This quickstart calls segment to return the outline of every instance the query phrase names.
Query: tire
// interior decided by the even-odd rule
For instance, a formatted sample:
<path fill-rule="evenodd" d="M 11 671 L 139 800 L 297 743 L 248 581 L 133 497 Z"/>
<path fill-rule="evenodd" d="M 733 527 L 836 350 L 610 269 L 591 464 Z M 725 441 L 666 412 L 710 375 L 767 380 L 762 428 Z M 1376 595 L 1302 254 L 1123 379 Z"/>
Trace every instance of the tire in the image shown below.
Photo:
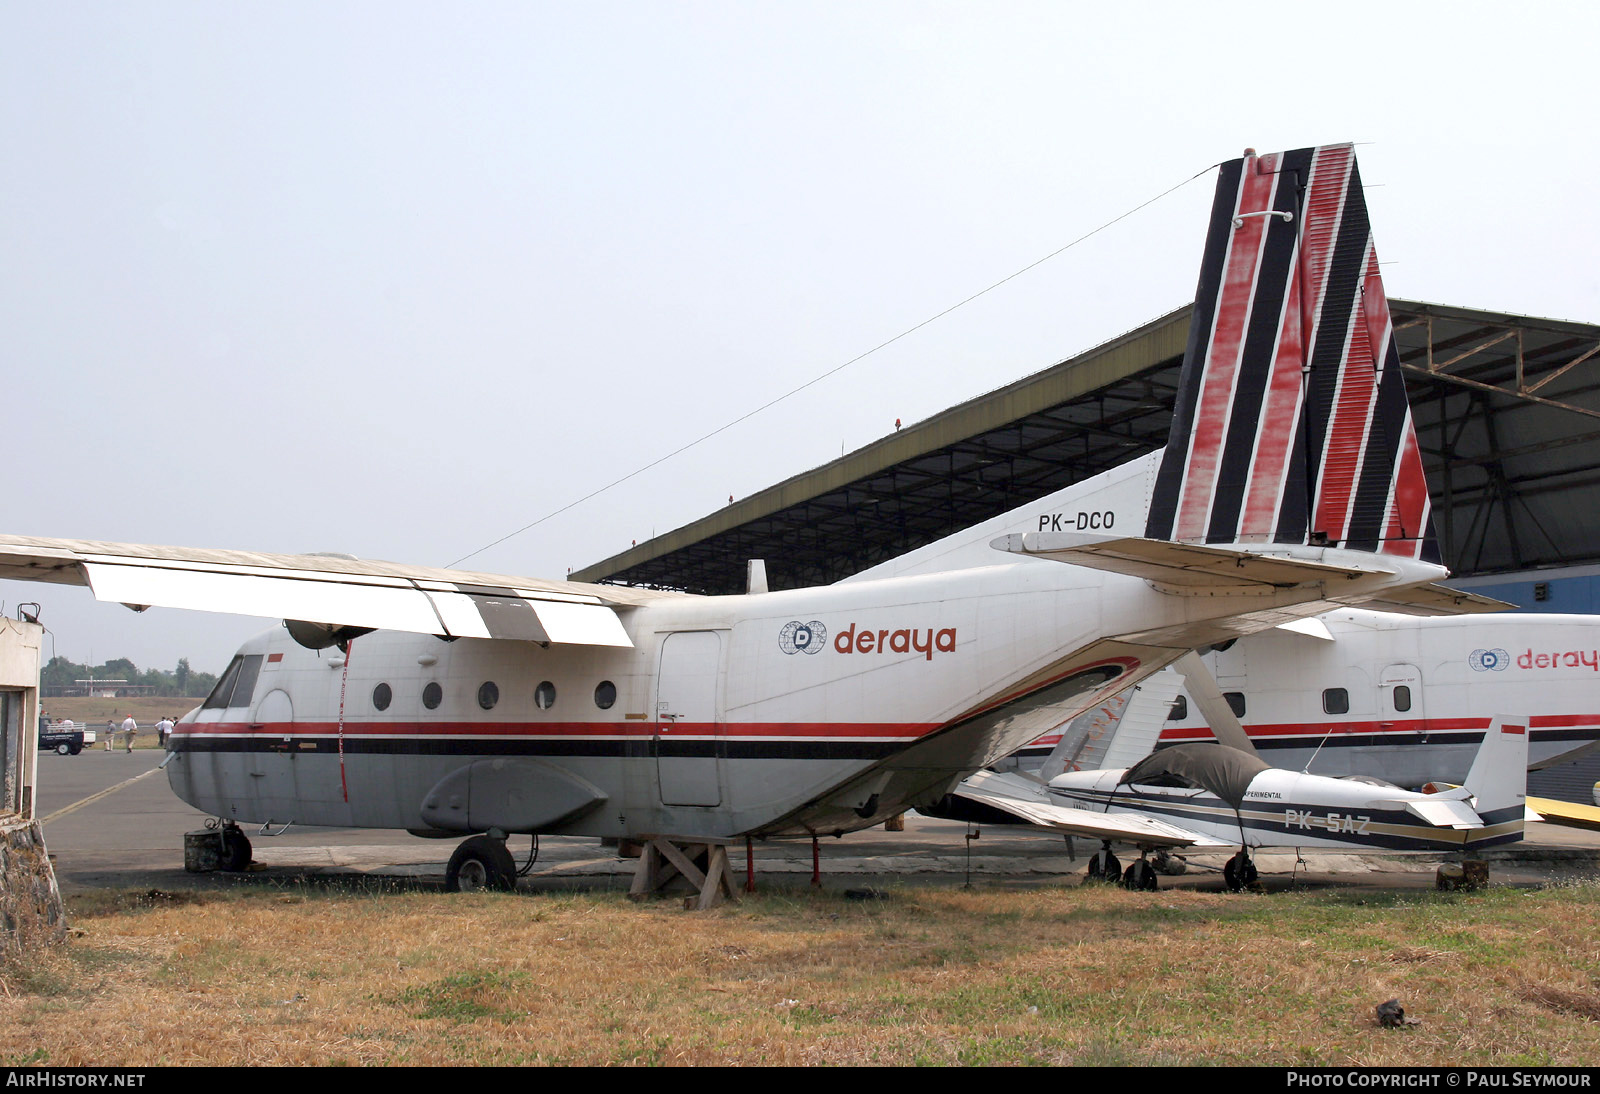
<path fill-rule="evenodd" d="M 1224 867 L 1224 880 L 1230 890 L 1236 892 L 1255 884 L 1258 878 L 1258 872 L 1253 862 L 1245 852 L 1241 851 L 1229 859 Z"/>
<path fill-rule="evenodd" d="M 1135 861 L 1129 865 L 1122 878 L 1121 884 L 1126 889 L 1136 891 L 1155 891 L 1159 888 L 1155 870 L 1148 861 L 1141 859 Z"/>
<path fill-rule="evenodd" d="M 70 744 L 64 742 L 57 745 L 55 750 L 57 754 L 65 756 L 71 754 L 72 750 Z"/>
<path fill-rule="evenodd" d="M 1114 882 L 1118 880 L 1122 871 L 1120 861 L 1109 848 L 1102 848 L 1091 857 L 1086 873 L 1086 880 L 1093 882 Z"/>
<path fill-rule="evenodd" d="M 509 892 L 516 888 L 516 865 L 504 841 L 481 835 L 469 838 L 457 847 L 447 866 L 444 889 L 448 892 L 458 892 L 483 890 Z"/>
<path fill-rule="evenodd" d="M 222 849 L 218 861 L 218 869 L 229 872 L 241 872 L 247 870 L 252 861 L 252 847 L 247 837 L 238 828 L 224 828 L 221 834 Z"/>

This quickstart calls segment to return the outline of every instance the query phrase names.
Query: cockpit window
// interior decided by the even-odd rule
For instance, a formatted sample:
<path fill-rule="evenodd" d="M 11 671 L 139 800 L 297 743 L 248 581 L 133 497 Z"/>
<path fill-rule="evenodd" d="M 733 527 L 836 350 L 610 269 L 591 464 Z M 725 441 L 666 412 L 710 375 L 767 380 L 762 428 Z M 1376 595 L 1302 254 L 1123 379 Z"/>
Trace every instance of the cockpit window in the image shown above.
<path fill-rule="evenodd" d="M 203 708 L 223 709 L 233 707 L 247 707 L 250 703 L 264 658 L 262 654 L 249 655 L 236 655 L 215 687 L 203 704 Z"/>
<path fill-rule="evenodd" d="M 231 694 L 237 679 L 239 668 L 242 660 L 241 656 L 236 655 L 232 660 L 226 670 L 202 705 L 205 709 L 226 707 L 228 698 Z"/>

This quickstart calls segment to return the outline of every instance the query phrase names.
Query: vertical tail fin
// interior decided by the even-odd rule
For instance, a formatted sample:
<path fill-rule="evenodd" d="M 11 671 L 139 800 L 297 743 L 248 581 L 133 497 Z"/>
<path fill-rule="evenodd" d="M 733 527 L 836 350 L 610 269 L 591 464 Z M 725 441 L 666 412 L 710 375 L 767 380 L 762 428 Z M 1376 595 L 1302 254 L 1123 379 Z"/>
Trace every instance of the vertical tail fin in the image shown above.
<path fill-rule="evenodd" d="M 1524 808 L 1527 777 L 1528 719 L 1524 717 L 1513 718 L 1501 715 L 1494 718 L 1485 732 L 1484 739 L 1463 784 L 1473 794 L 1475 810 L 1489 822 L 1491 814 L 1509 811 L 1520 817 Z"/>
<path fill-rule="evenodd" d="M 1352 147 L 1340 144 L 1230 161 L 1221 165 L 1170 439 L 1155 482 L 1146 536 L 1204 543 L 1315 543 L 1439 561 L 1430 521 L 1429 499 Z"/>

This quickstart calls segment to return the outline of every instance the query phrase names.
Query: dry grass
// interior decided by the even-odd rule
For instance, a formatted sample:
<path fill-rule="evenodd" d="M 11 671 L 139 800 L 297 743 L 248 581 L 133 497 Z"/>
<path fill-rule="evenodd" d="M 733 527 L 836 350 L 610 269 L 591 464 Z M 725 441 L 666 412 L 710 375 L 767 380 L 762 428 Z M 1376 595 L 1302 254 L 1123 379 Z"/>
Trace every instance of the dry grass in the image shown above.
<path fill-rule="evenodd" d="M 55 720 L 69 717 L 81 725 L 102 730 L 108 718 L 114 717 L 119 724 L 129 713 L 134 716 L 142 731 L 167 715 L 177 718 L 202 702 L 204 697 L 196 698 L 127 697 L 119 698 L 76 697 L 41 698 L 40 705 Z"/>
<path fill-rule="evenodd" d="M 74 901 L 74 937 L 53 953 L 8 971 L 0 983 L 0 1062 L 7 1064 L 910 1064 L 1590 1064 L 1600 1057 L 1600 945 L 1592 930 L 1600 889 L 1493 890 L 1469 895 L 1296 894 L 1254 898 L 1185 891 L 900 889 L 862 904 L 834 895 L 779 891 L 707 913 L 686 913 L 670 903 L 633 905 L 615 893 L 471 895 L 303 887 L 183 894 L 95 893 Z M 1422 1025 L 1393 1031 L 1375 1025 L 1373 1006 L 1395 996 Z"/>

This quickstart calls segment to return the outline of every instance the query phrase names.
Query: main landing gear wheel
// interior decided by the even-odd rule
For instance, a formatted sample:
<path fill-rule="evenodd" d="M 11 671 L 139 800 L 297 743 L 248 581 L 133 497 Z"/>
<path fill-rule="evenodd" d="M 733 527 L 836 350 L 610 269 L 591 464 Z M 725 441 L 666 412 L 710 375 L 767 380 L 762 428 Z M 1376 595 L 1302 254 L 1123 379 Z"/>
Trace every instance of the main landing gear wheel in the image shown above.
<path fill-rule="evenodd" d="M 482 835 L 469 838 L 457 847 L 447 866 L 445 881 L 446 892 L 458 892 L 483 890 L 500 891 L 514 891 L 517 874 L 517 866 L 504 841 Z"/>
<path fill-rule="evenodd" d="M 1103 847 L 1092 855 L 1085 874 L 1086 881 L 1095 882 L 1116 882 L 1121 876 L 1122 868 L 1119 860 L 1107 845 Z"/>
<path fill-rule="evenodd" d="M 237 826 L 230 825 L 224 827 L 220 832 L 221 850 L 218 861 L 218 869 L 229 872 L 239 872 L 247 870 L 252 860 L 252 847 L 250 841 Z"/>
<path fill-rule="evenodd" d="M 1226 862 L 1223 872 L 1226 885 L 1232 891 L 1237 892 L 1255 884 L 1258 879 L 1258 872 L 1253 862 L 1245 851 L 1240 851 Z"/>
<path fill-rule="evenodd" d="M 1142 858 L 1130 864 L 1122 878 L 1121 884 L 1125 889 L 1139 891 L 1156 891 L 1158 887 L 1157 875 L 1153 866 L 1146 859 Z"/>

